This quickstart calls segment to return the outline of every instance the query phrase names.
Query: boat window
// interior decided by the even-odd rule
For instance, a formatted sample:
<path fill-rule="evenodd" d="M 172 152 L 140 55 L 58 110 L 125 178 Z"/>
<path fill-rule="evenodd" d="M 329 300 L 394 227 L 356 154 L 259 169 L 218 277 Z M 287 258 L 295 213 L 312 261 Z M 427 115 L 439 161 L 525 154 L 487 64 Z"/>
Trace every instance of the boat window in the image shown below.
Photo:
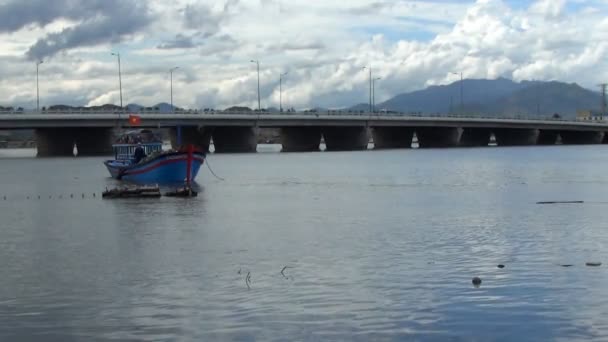
<path fill-rule="evenodd" d="M 129 144 L 117 144 L 113 146 L 115 159 L 120 160 L 132 160 L 136 149 L 139 145 Z M 147 156 L 157 151 L 162 151 L 162 143 L 150 143 L 146 144 L 141 144 Z"/>

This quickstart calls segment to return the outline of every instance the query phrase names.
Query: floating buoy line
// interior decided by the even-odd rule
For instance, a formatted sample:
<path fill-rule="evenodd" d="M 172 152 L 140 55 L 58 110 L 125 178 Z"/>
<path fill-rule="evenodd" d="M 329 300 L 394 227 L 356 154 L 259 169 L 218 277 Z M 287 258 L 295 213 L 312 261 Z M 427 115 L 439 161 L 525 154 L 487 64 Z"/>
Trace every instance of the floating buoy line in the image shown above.
<path fill-rule="evenodd" d="M 42 195 L 30 195 L 12 196 L 2 195 L 1 199 L 2 201 L 23 200 L 39 200 L 70 199 L 92 199 L 98 197 L 98 193 L 72 193 L 68 194 Z"/>
<path fill-rule="evenodd" d="M 188 185 L 168 191 L 163 194 L 158 186 L 119 187 L 111 189 L 106 189 L 100 193 L 77 193 L 42 195 L 2 195 L 1 200 L 4 201 L 29 200 L 52 200 L 95 199 L 99 198 L 106 199 L 133 198 L 150 198 L 171 197 L 179 197 L 186 198 L 197 197 L 198 193 L 191 187 Z"/>

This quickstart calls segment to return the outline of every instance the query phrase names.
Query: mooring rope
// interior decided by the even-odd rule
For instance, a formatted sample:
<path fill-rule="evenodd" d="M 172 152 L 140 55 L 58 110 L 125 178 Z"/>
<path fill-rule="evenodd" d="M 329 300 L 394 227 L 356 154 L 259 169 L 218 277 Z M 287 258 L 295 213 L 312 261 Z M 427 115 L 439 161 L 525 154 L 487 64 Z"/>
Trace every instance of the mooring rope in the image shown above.
<path fill-rule="evenodd" d="M 216 174 L 215 173 L 212 169 L 209 163 L 209 159 L 207 158 L 205 158 L 205 163 L 207 166 L 212 175 L 221 181 L 225 181 L 225 179 L 221 177 L 220 177 Z"/>

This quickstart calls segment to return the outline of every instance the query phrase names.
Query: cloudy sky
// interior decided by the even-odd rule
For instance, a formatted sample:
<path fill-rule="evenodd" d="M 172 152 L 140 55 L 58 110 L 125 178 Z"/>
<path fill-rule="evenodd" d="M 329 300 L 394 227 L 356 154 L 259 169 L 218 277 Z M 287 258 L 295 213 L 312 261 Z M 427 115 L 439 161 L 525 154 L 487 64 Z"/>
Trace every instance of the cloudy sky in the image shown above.
<path fill-rule="evenodd" d="M 283 84 L 283 106 L 301 108 L 319 106 L 337 108 L 367 101 L 369 73 L 362 67 L 370 65 L 377 82 L 376 101 L 380 102 L 400 93 L 438 84 L 448 84 L 460 78 L 452 72 L 463 72 L 465 78 L 506 78 L 576 82 L 591 89 L 608 80 L 608 0 L 485 0 L 469 1 L 447 0 L 371 0 L 148 0 L 0 0 L 0 105 L 36 107 L 36 62 L 42 60 L 39 71 L 41 106 L 59 103 L 77 105 L 119 104 L 117 59 L 110 52 L 120 52 L 124 102 L 148 105 L 170 101 L 169 68 L 180 67 L 173 74 L 174 104 L 189 108 L 222 108 L 232 105 L 257 106 L 257 74 L 252 59 L 260 60 L 261 106 L 279 106 L 279 74 L 285 73 Z"/>

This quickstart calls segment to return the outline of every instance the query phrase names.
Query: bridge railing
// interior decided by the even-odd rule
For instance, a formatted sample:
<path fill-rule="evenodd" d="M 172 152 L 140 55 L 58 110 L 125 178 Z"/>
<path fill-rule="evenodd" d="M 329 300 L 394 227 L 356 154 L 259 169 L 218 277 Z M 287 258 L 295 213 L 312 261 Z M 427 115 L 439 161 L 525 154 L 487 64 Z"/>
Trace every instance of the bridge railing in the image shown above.
<path fill-rule="evenodd" d="M 300 116 L 304 115 L 317 116 L 352 116 L 369 117 L 370 119 L 386 117 L 402 117 L 435 118 L 474 119 L 501 120 L 557 121 L 570 122 L 607 123 L 603 118 L 587 120 L 576 118 L 567 118 L 551 116 L 529 116 L 524 114 L 504 115 L 488 115 L 441 113 L 406 112 L 390 111 L 380 111 L 372 112 L 352 110 L 315 110 L 293 111 L 290 110 L 281 112 L 276 111 L 238 110 L 219 110 L 207 108 L 203 109 L 177 109 L 173 112 L 163 111 L 154 107 L 147 107 L 136 111 L 132 111 L 116 109 L 75 109 L 71 108 L 65 109 L 48 109 L 37 111 L 18 109 L 0 109 L 0 115 L 7 114 L 15 114 L 30 115 L 34 114 L 43 115 L 82 115 L 95 114 L 122 115 L 127 116 L 131 114 L 137 115 L 142 114 L 148 115 L 161 114 L 165 115 L 169 114 L 192 115 L 245 115 L 260 116 L 271 115 Z"/>

